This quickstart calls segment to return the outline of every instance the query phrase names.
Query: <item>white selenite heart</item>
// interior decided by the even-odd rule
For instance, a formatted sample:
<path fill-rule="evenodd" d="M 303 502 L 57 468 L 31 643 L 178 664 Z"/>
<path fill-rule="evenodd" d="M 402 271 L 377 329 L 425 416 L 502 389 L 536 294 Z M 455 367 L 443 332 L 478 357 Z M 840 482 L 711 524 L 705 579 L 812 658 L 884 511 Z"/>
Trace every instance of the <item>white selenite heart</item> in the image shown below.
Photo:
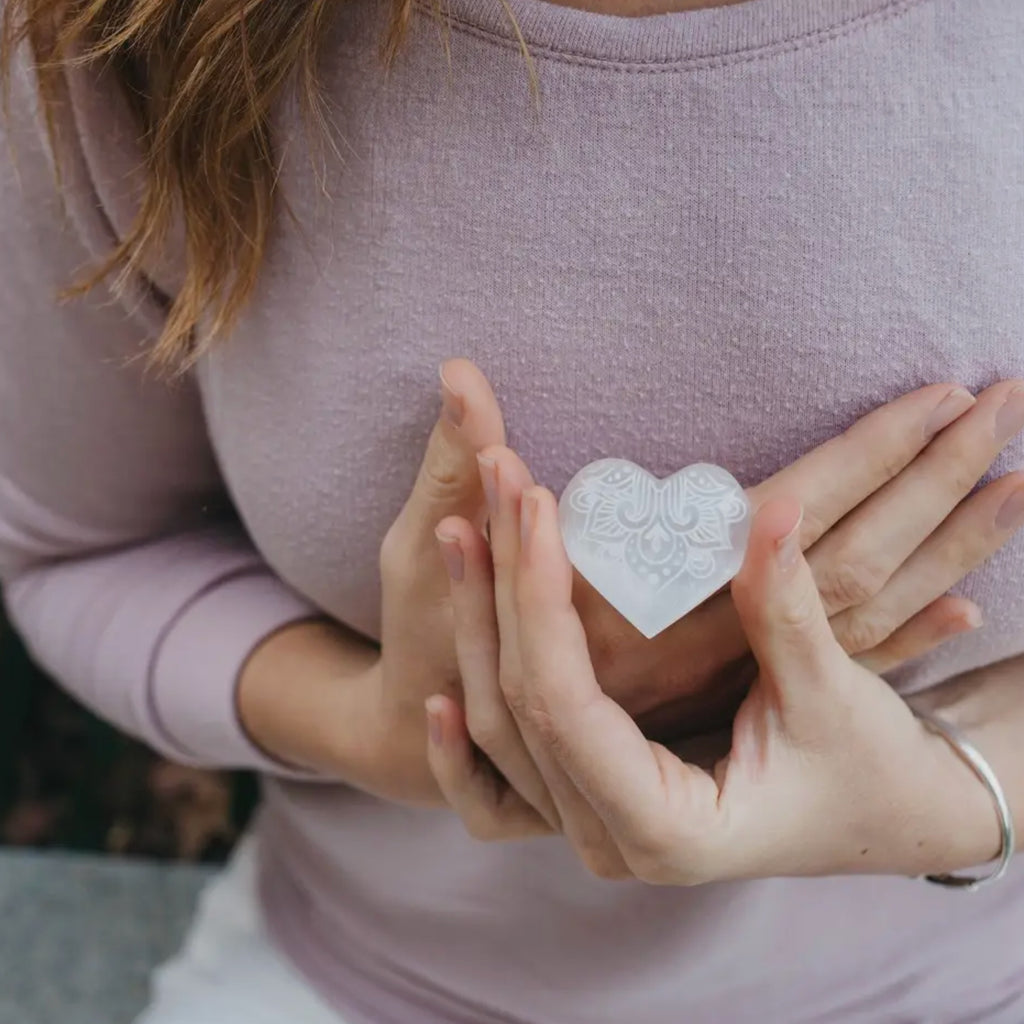
<path fill-rule="evenodd" d="M 734 577 L 742 564 L 750 529 L 751 507 L 741 486 L 726 470 L 712 464 L 694 464 L 660 480 L 632 462 L 619 459 L 602 459 L 583 468 L 572 478 L 559 502 L 560 527 L 569 558 L 581 575 L 648 639 L 653 637 L 689 612 Z"/>

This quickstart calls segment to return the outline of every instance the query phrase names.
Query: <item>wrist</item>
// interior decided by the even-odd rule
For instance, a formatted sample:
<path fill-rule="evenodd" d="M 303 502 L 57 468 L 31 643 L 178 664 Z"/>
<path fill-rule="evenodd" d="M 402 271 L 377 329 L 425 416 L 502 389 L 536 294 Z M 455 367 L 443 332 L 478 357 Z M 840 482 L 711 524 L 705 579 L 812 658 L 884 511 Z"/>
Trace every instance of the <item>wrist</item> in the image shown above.
<path fill-rule="evenodd" d="M 1001 837 L 999 812 L 992 794 L 950 740 L 920 723 L 923 734 L 925 761 L 921 771 L 928 782 L 922 809 L 931 827 L 923 828 L 916 848 L 915 873 L 932 875 L 958 873 L 990 862 L 1000 854 Z"/>
<path fill-rule="evenodd" d="M 425 720 L 422 708 L 398 710 L 386 698 L 380 654 L 375 647 L 329 621 L 297 623 L 268 638 L 250 658 L 241 675 L 237 693 L 238 712 L 241 723 L 253 742 L 284 766 L 314 772 L 388 800 L 413 804 L 437 804 L 441 799 L 427 762 Z"/>
<path fill-rule="evenodd" d="M 356 771 L 360 750 L 357 742 L 359 731 L 352 726 L 359 715 L 358 705 L 365 686 L 364 679 L 377 659 L 372 646 L 326 620 L 309 620 L 290 625 L 269 636 L 253 651 L 240 673 L 236 694 L 237 711 L 240 722 L 252 742 L 272 758 L 286 766 L 342 779 Z"/>

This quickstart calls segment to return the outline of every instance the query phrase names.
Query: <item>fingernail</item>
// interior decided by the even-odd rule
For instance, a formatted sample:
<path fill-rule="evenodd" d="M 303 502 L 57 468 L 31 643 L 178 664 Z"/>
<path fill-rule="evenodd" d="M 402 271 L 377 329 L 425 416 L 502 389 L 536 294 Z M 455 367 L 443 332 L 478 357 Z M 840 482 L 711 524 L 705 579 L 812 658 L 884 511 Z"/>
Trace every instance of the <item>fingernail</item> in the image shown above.
<path fill-rule="evenodd" d="M 496 461 L 492 458 L 478 454 L 477 458 L 482 484 L 491 518 L 496 518 L 498 507 L 498 486 Z"/>
<path fill-rule="evenodd" d="M 958 387 L 948 393 L 930 415 L 924 426 L 924 439 L 928 441 L 958 418 L 977 402 L 975 398 L 966 388 Z"/>
<path fill-rule="evenodd" d="M 995 437 L 998 443 L 1005 443 L 1018 433 L 1024 426 L 1024 387 L 1016 387 L 1010 392 L 996 417 L 995 426 Z"/>
<path fill-rule="evenodd" d="M 442 414 L 456 429 L 462 424 L 465 414 L 464 401 L 461 395 L 454 391 L 445 378 L 442 364 L 439 372 L 442 403 Z"/>
<path fill-rule="evenodd" d="M 777 563 L 782 570 L 787 571 L 793 568 L 796 563 L 801 551 L 799 539 L 803 516 L 801 511 L 800 518 L 790 531 L 776 542 L 776 551 Z"/>
<path fill-rule="evenodd" d="M 438 746 L 442 743 L 443 735 L 442 724 L 440 714 L 440 701 L 435 697 L 430 697 L 425 703 L 427 722 L 428 735 L 431 743 Z"/>
<path fill-rule="evenodd" d="M 1004 501 L 997 513 L 995 520 L 996 528 L 1002 530 L 1013 530 L 1019 528 L 1024 522 L 1024 485 L 1013 491 Z"/>
<path fill-rule="evenodd" d="M 521 545 L 524 551 L 528 548 L 532 537 L 537 518 L 538 504 L 535 496 L 528 494 L 524 494 L 521 504 Z"/>
<path fill-rule="evenodd" d="M 464 577 L 464 555 L 459 541 L 455 538 L 434 532 L 439 544 L 440 552 L 449 576 L 454 582 L 461 582 Z"/>

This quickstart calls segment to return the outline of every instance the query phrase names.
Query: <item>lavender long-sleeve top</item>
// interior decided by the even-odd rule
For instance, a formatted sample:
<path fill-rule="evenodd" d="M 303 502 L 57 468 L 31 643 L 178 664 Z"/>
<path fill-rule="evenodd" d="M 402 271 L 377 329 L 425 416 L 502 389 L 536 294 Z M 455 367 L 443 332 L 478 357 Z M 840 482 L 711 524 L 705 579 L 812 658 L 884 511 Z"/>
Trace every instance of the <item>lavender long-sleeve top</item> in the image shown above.
<path fill-rule="evenodd" d="M 604 454 L 628 457 L 662 474 L 699 459 L 726 465 L 747 484 L 762 479 L 881 402 L 923 383 L 956 379 L 973 388 L 1024 372 L 1024 4 L 1016 0 L 757 0 L 715 10 L 627 20 L 508 0 L 532 52 L 541 88 L 538 108 L 502 0 L 450 0 L 451 32 L 417 12 L 407 50 L 387 78 L 376 63 L 382 3 L 350 0 L 339 9 L 323 52 L 324 77 L 342 154 L 312 147 L 291 99 L 276 114 L 284 193 L 294 215 L 276 224 L 260 287 L 236 335 L 175 388 L 146 377 L 134 356 L 154 339 L 181 270 L 173 254 L 125 296 L 58 305 L 54 293 L 129 228 L 140 183 L 132 122 L 108 77 L 75 71 L 60 110 L 66 207 L 61 209 L 27 64 L 16 77 L 9 137 L 15 159 L 0 166 L 0 565 L 8 608 L 36 655 L 83 703 L 176 759 L 265 772 L 262 894 L 274 938 L 323 994 L 356 1024 L 793 1024 L 1024 1021 L 1024 872 L 969 899 L 900 878 L 773 880 L 672 891 L 589 879 L 558 838 L 497 846 L 473 843 L 450 813 L 400 808 L 342 786 L 287 779 L 248 742 L 233 713 L 233 690 L 243 658 L 269 631 L 318 609 L 372 636 L 378 631 L 377 547 L 410 487 L 436 407 L 436 365 L 453 353 L 474 357 L 495 383 L 515 444 L 543 482 L 559 489 L 581 465 Z M 986 612 L 986 627 L 910 667 L 896 682 L 913 689 L 1024 651 L 1024 542 L 1013 542 L 961 586 Z M 1020 467 L 1023 447 L 1016 442 L 995 469 Z"/>

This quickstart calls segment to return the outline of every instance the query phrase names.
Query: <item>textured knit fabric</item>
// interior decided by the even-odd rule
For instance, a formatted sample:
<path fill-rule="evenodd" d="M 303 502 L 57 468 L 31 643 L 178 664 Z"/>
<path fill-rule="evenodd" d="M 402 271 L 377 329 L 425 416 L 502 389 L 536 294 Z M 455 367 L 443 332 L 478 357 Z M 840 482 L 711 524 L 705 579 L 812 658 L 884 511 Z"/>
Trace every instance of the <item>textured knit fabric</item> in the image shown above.
<path fill-rule="evenodd" d="M 199 764 L 252 766 L 267 772 L 261 892 L 275 940 L 345 1018 L 361 1024 L 811 1024 L 938 1024 L 1024 1021 L 1024 870 L 969 899 L 899 878 L 777 880 L 670 891 L 589 879 L 560 840 L 476 845 L 448 812 L 402 809 L 343 787 L 285 777 L 249 743 L 233 715 L 235 675 L 251 646 L 280 625 L 319 609 L 372 636 L 378 632 L 377 546 L 409 490 L 436 410 L 436 366 L 454 353 L 474 357 L 496 385 L 515 445 L 543 482 L 558 490 L 583 463 L 623 455 L 661 475 L 699 459 L 727 466 L 746 484 L 762 479 L 880 403 L 923 383 L 954 379 L 974 389 L 1024 371 L 1024 5 L 1017 0 L 756 0 L 719 9 L 626 21 L 522 0 L 449 0 L 450 27 L 419 11 L 399 64 L 386 76 L 376 60 L 385 4 L 350 0 L 339 8 L 323 56 L 338 150 L 311 143 L 292 98 L 277 113 L 283 189 L 294 218 L 280 217 L 257 295 L 236 335 L 175 389 L 146 378 L 132 357 L 151 343 L 181 271 L 172 253 L 127 299 L 55 305 L 55 290 L 129 227 L 139 186 L 132 124 L 108 79 L 76 72 L 62 106 L 66 211 L 61 214 L 27 68 L 14 85 L 13 165 L 0 171 L 0 228 L 5 246 L 0 305 L 0 557 L 8 607 L 39 659 L 90 707 L 170 754 Z M 898 685 L 911 690 L 1024 651 L 1024 539 L 1011 543 L 959 588 L 983 606 L 987 625 L 900 673 Z M 536 67 L 539 103 L 506 14 L 516 15 Z M 1024 448 L 1015 441 L 994 471 L 1020 467 Z"/>

